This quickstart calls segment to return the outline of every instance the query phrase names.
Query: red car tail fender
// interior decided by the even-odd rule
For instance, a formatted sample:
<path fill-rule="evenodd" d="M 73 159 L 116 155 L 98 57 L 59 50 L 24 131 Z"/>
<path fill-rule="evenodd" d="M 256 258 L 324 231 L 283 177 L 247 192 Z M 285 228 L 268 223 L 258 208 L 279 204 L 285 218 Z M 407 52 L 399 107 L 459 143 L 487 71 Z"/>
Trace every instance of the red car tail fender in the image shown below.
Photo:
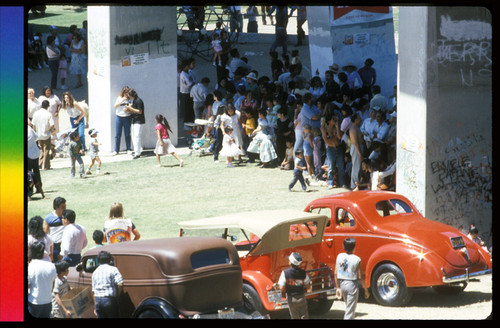
<path fill-rule="evenodd" d="M 269 288 L 273 285 L 273 281 L 259 271 L 250 271 L 246 270 L 242 272 L 243 282 L 249 283 L 256 290 L 259 295 L 261 301 L 265 308 L 269 311 L 274 311 L 274 303 L 269 302 L 267 293 Z"/>
<path fill-rule="evenodd" d="M 392 263 L 398 266 L 402 271 L 404 275 L 406 284 L 409 287 L 429 286 L 442 284 L 442 274 L 441 269 L 445 263 L 443 259 L 438 256 L 433 252 L 415 245 L 403 243 L 395 243 L 393 244 L 387 244 L 375 250 L 371 255 L 367 262 L 364 270 L 366 283 L 370 287 L 371 276 L 376 267 L 385 263 Z"/>

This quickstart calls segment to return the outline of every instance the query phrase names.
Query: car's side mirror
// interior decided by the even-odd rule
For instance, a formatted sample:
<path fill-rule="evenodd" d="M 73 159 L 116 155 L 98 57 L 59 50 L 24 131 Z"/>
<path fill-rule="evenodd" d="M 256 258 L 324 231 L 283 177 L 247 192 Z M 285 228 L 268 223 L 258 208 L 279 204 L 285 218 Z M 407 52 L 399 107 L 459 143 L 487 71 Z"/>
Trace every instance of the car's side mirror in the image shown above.
<path fill-rule="evenodd" d="M 76 269 L 75 267 L 76 271 L 81 273 L 83 270 L 83 265 L 84 264 L 80 263 L 76 266 Z"/>

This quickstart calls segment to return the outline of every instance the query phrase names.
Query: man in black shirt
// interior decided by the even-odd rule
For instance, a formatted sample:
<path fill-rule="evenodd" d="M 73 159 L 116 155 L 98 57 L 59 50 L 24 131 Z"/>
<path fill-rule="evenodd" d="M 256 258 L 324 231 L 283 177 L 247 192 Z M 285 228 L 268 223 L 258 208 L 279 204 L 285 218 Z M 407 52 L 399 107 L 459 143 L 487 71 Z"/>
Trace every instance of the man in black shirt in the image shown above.
<path fill-rule="evenodd" d="M 132 113 L 132 118 L 131 133 L 134 151 L 133 159 L 136 159 L 140 157 L 143 149 L 142 146 L 141 137 L 144 124 L 145 124 L 144 104 L 141 98 L 139 98 L 135 89 L 132 89 L 128 91 L 129 98 L 134 100 L 131 106 L 127 106 L 126 110 Z"/>
<path fill-rule="evenodd" d="M 308 319 L 308 312 L 307 303 L 305 295 L 306 289 L 309 293 L 312 289 L 311 281 L 306 272 L 299 267 L 302 262 L 302 256 L 298 253 L 294 252 L 289 256 L 290 268 L 286 269 L 282 272 L 278 282 L 278 284 L 282 292 L 285 292 L 289 308 L 291 319 Z"/>

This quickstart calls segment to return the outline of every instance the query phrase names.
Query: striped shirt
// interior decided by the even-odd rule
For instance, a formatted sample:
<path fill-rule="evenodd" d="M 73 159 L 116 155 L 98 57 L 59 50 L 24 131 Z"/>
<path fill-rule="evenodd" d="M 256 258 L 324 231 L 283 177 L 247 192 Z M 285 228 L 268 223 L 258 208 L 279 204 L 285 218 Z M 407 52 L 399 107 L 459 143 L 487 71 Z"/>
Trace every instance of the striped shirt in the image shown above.
<path fill-rule="evenodd" d="M 97 268 L 92 275 L 92 289 L 94 293 L 95 297 L 115 297 L 117 293 L 117 286 L 123 283 L 123 279 L 118 269 L 115 267 L 108 264 L 100 264 Z"/>

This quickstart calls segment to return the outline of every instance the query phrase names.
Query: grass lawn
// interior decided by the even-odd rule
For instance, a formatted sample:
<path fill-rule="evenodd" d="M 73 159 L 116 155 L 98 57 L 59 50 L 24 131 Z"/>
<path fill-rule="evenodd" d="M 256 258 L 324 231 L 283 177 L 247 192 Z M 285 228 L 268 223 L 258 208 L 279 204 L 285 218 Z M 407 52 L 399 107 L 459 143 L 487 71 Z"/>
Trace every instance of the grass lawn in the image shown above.
<path fill-rule="evenodd" d="M 68 34 L 70 25 L 77 25 L 78 29 L 82 27 L 82 22 L 87 19 L 87 6 L 81 5 L 48 5 L 45 14 L 36 16 L 30 11 L 28 15 L 28 24 L 33 25 L 34 32 L 49 33 L 49 26 L 54 25 L 58 27 L 58 34 Z"/>
<path fill-rule="evenodd" d="M 55 197 L 62 196 L 67 200 L 67 208 L 75 210 L 77 216 L 76 222 L 86 228 L 89 241 L 88 248 L 94 246 L 91 233 L 96 229 L 102 229 L 111 204 L 117 200 L 123 204 L 126 217 L 131 219 L 140 231 L 142 239 L 147 239 L 178 236 L 179 230 L 176 222 L 183 220 L 214 216 L 234 212 L 268 209 L 279 209 L 290 208 L 302 210 L 311 200 L 333 193 L 325 187 L 309 187 L 309 192 L 302 192 L 299 182 L 295 187 L 293 192 L 289 192 L 287 187 L 292 177 L 292 172 L 278 169 L 260 169 L 257 164 L 244 163 L 234 168 L 226 168 L 222 157 L 220 163 L 214 164 L 213 156 L 207 155 L 202 157 L 181 155 L 186 164 L 181 169 L 173 156 L 162 157 L 162 168 L 155 167 L 156 161 L 155 157 L 150 157 L 120 162 L 103 163 L 100 176 L 92 175 L 85 179 L 71 178 L 69 168 L 42 171 L 42 178 L 46 199 L 41 199 L 38 193 L 27 205 L 27 220 L 35 215 L 46 216 L 52 209 L 52 202 Z M 343 189 L 333 189 L 337 193 Z"/>

